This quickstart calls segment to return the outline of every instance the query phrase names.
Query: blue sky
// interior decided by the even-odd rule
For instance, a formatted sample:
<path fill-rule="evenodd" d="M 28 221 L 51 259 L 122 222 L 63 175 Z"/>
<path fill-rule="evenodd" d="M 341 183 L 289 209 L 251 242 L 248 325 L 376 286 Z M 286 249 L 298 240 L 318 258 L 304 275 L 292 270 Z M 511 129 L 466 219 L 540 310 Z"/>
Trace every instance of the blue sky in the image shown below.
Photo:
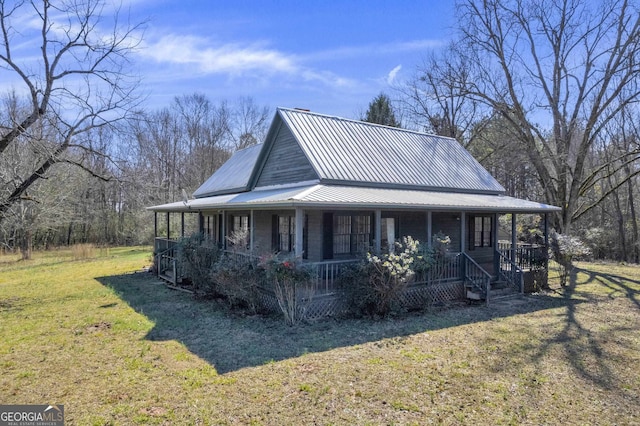
<path fill-rule="evenodd" d="M 175 96 L 197 92 L 204 93 L 215 102 L 225 99 L 231 101 L 242 96 L 251 96 L 260 105 L 308 108 L 317 112 L 356 118 L 380 91 L 390 93 L 390 85 L 411 77 L 428 53 L 443 47 L 450 37 L 454 11 L 451 1 L 279 1 L 271 0 L 191 1 L 133 0 L 129 6 L 132 20 L 149 19 L 142 48 L 135 57 L 135 64 L 143 78 L 143 88 L 149 95 L 146 107 L 153 109 L 167 106 Z"/>

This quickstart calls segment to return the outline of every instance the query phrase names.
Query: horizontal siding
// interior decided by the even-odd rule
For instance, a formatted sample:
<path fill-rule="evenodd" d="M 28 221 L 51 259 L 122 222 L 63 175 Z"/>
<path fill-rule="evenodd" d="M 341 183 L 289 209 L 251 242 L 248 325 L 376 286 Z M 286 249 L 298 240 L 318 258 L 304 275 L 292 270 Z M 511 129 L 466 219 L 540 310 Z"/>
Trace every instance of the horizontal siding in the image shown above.
<path fill-rule="evenodd" d="M 287 127 L 283 125 L 276 136 L 272 147 L 265 162 L 264 166 L 257 181 L 256 187 L 307 181 L 317 179 L 316 174 L 296 140 Z"/>
<path fill-rule="evenodd" d="M 445 235 L 450 237 L 451 241 L 450 249 L 455 252 L 461 251 L 460 238 L 461 240 L 461 234 L 460 213 L 439 213 L 434 212 L 432 215 L 432 228 L 433 236 L 440 232 L 441 232 Z"/>
<path fill-rule="evenodd" d="M 426 212 L 413 212 L 409 213 L 404 213 L 399 215 L 399 220 L 400 234 L 402 237 L 406 236 L 410 236 L 415 240 L 417 240 L 424 244 L 427 244 L 427 226 Z"/>

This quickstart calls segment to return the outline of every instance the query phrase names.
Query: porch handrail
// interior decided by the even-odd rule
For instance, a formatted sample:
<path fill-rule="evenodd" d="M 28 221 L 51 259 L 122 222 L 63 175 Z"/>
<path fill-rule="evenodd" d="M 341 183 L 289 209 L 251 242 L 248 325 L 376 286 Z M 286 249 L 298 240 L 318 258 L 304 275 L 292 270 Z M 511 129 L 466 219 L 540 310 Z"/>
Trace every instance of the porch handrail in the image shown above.
<path fill-rule="evenodd" d="M 326 294 L 334 293 L 336 290 L 334 282 L 339 275 L 343 268 L 347 265 L 355 264 L 363 261 L 360 259 L 346 259 L 344 260 L 333 260 L 317 262 L 309 262 L 301 264 L 302 267 L 308 269 L 312 274 L 312 285 L 315 291 L 320 291 Z"/>
<path fill-rule="evenodd" d="M 497 253 L 499 258 L 499 266 L 498 270 L 499 278 L 504 279 L 513 288 L 522 293 L 524 293 L 524 276 L 522 268 L 513 260 L 508 257 L 503 253 L 497 249 Z M 508 269 L 503 266 L 509 266 Z"/>
<path fill-rule="evenodd" d="M 486 271 L 473 259 L 466 253 L 462 253 L 464 261 L 464 282 L 470 282 L 473 287 L 479 290 L 485 297 L 485 303 L 489 305 L 489 296 L 491 284 L 491 275 Z"/>
<path fill-rule="evenodd" d="M 524 270 L 532 269 L 537 269 L 541 266 L 546 267 L 546 261 L 547 257 L 546 253 L 547 247 L 545 244 L 534 244 L 517 242 L 516 247 L 513 251 L 511 242 L 507 241 L 498 241 L 498 252 L 504 255 L 508 259 L 515 261 L 520 268 Z M 515 258 L 511 259 L 514 251 L 515 251 Z"/>
<path fill-rule="evenodd" d="M 171 280 L 172 284 L 176 285 L 178 280 L 178 271 L 177 258 L 174 252 L 176 247 L 175 245 L 156 254 L 156 261 L 157 269 L 156 273 L 158 276 L 171 267 L 173 274 Z"/>

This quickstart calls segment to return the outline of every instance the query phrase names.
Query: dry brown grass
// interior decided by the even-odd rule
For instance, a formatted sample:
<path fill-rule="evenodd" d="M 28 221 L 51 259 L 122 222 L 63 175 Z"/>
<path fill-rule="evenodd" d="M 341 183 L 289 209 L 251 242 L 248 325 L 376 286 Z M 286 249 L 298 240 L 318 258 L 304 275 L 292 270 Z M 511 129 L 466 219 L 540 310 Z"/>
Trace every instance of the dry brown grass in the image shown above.
<path fill-rule="evenodd" d="M 95 257 L 95 245 L 88 243 L 81 243 L 75 244 L 71 247 L 71 252 L 74 260 L 84 260 L 89 259 Z"/>
<path fill-rule="evenodd" d="M 332 320 L 288 328 L 280 318 L 234 315 L 214 301 L 195 301 L 183 293 L 168 290 L 149 275 L 128 273 L 141 267 L 148 254 L 113 249 L 111 258 L 79 262 L 36 260 L 30 269 L 23 263 L 0 262 L 0 402 L 5 403 L 64 403 L 69 424 L 513 424 L 623 425 L 640 423 L 640 268 L 602 264 L 579 264 L 571 287 L 494 306 L 464 306 L 383 320 Z"/>

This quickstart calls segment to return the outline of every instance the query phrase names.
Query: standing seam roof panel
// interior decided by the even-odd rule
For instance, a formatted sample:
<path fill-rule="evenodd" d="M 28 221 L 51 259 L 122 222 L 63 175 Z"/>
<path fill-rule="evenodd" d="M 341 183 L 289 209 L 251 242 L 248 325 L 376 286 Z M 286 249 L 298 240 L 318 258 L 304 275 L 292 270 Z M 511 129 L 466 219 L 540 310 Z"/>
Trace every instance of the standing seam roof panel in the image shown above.
<path fill-rule="evenodd" d="M 296 137 L 301 147 L 319 174 L 320 179 L 359 183 L 376 183 L 429 188 L 457 189 L 467 191 L 504 192 L 504 188 L 454 139 L 431 135 L 335 117 L 288 109 L 278 109 L 279 113 Z"/>

